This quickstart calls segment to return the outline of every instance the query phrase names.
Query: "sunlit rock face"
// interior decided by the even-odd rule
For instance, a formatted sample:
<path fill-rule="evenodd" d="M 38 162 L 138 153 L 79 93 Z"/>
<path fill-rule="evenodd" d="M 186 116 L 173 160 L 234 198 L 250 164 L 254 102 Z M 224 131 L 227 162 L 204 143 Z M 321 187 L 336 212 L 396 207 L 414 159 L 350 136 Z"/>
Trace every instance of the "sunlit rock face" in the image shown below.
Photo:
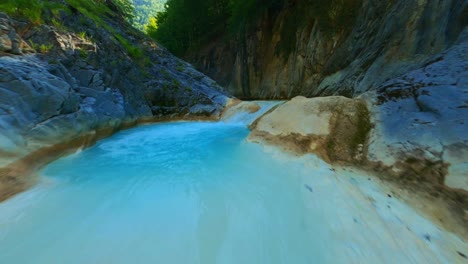
<path fill-rule="evenodd" d="M 333 161 L 360 162 L 362 158 L 363 145 L 366 139 L 367 133 L 370 128 L 369 119 L 366 106 L 363 101 L 342 97 L 334 96 L 332 97 L 325 97 L 308 99 L 304 97 L 296 97 L 275 109 L 261 118 L 251 126 L 252 132 L 248 138 L 253 141 L 263 141 L 270 142 L 281 145 L 287 150 L 303 154 L 312 152 L 317 154 L 322 158 L 328 161 Z"/>
<path fill-rule="evenodd" d="M 225 120 L 226 121 L 232 119 L 238 114 L 252 114 L 257 112 L 261 109 L 260 105 L 256 102 L 243 101 L 237 100 L 233 100 L 227 105 L 225 110 L 222 115 L 221 120 Z"/>
<path fill-rule="evenodd" d="M 280 101 L 241 101 L 236 99 L 234 100 L 230 100 L 230 103 L 226 107 L 222 114 L 220 120 L 224 122 L 233 123 L 248 126 L 252 125 L 258 118 L 272 110 L 277 106 L 284 102 Z"/>
<path fill-rule="evenodd" d="M 9 17 L 2 13 L 0 13 L 0 52 L 8 52 L 14 54 L 20 54 L 22 49 L 25 50 L 30 50 L 29 46 L 18 34 L 13 26 Z"/>
<path fill-rule="evenodd" d="M 125 22 L 117 19 L 107 21 L 115 32 L 108 31 L 91 23 L 85 27 L 81 21 L 88 19 L 78 14 L 64 15 L 62 22 L 68 27 L 69 31 L 44 24 L 36 27 L 26 27 L 24 22 L 13 19 L 0 12 L 0 200 L 26 187 L 28 168 L 35 162 L 58 153 L 66 148 L 63 144 L 78 148 L 80 144 L 88 145 L 98 138 L 109 134 L 121 128 L 142 121 L 155 119 L 194 118 L 218 118 L 229 97 L 213 88 L 218 87 L 214 81 L 196 71 L 188 64 L 174 57 L 163 48 L 145 37 L 142 33 L 128 27 Z M 122 44 L 113 37 L 117 33 L 142 52 L 142 57 L 132 56 Z M 86 37 L 76 32 L 86 32 Z M 45 148 L 50 148 L 45 151 L 35 152 Z M 19 161 L 29 155 L 28 160 Z M 21 37 L 17 34 L 21 30 Z"/>
<path fill-rule="evenodd" d="M 377 93 L 368 94 L 363 96 L 369 98 L 370 106 L 375 127 L 372 131 L 369 141 L 369 148 L 368 159 L 389 166 L 394 166 L 394 170 L 415 180 L 425 179 L 436 184 L 445 184 L 450 187 L 468 190 L 468 58 L 468 43 L 465 37 L 460 39 L 460 43 L 445 52 L 434 57 L 423 67 L 386 82 L 379 88 Z"/>

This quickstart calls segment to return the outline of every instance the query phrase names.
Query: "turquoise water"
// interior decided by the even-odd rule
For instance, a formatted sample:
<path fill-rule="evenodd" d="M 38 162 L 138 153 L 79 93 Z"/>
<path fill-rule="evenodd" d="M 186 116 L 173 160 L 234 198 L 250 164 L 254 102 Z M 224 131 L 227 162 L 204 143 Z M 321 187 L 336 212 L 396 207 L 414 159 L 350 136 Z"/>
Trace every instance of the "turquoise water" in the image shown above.
<path fill-rule="evenodd" d="M 225 263 L 271 263 L 286 259 L 298 263 L 304 263 L 321 257 L 309 249 L 314 242 L 303 238 L 310 236 L 314 229 L 305 223 L 300 194 L 289 190 L 298 188 L 298 179 L 291 170 L 281 170 L 280 164 L 271 164 L 267 155 L 255 155 L 260 151 L 259 147 L 242 141 L 249 132 L 245 127 L 210 123 L 172 123 L 168 124 L 145 126 L 122 132 L 80 153 L 60 160 L 48 166 L 43 172 L 47 186 L 27 204 L 27 210 L 20 212 L 15 226 L 2 234 L 0 259 L 12 263 L 49 263 L 53 260 L 63 263 L 132 263 L 136 261 L 156 263 L 192 263 L 194 259 L 201 263 L 213 263 L 217 261 Z M 272 169 L 277 171 L 274 176 L 268 172 Z"/>
<path fill-rule="evenodd" d="M 274 152 L 267 153 L 260 145 L 245 142 L 248 131 L 245 126 L 222 123 L 194 122 L 176 122 L 142 126 L 121 132 L 110 138 L 100 141 L 97 145 L 52 163 L 43 170 L 40 183 L 34 188 L 0 204 L 0 263 L 269 263 L 377 263 L 419 263 L 450 263 L 445 254 L 424 239 L 427 232 L 442 244 L 446 243 L 444 233 L 396 201 L 391 200 L 365 177 L 360 178 L 344 173 L 340 177 L 324 163 L 315 158 L 309 161 L 286 158 Z M 387 204 L 400 209 L 395 213 L 387 213 Z M 411 220 L 404 220 L 407 214 Z"/>

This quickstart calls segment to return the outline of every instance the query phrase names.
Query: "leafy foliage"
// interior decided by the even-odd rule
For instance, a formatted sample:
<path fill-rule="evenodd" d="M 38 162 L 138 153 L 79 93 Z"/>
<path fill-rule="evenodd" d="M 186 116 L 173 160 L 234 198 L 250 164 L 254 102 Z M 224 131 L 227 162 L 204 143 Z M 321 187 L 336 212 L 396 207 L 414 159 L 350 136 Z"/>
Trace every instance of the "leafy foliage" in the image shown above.
<path fill-rule="evenodd" d="M 281 9 L 285 0 L 246 0 L 242 1 L 230 0 L 229 3 L 229 16 L 227 19 L 230 33 L 236 33 L 245 30 L 248 25 L 249 25 L 257 19 L 266 11 L 277 11 Z"/>
<path fill-rule="evenodd" d="M 87 17 L 91 18 L 96 25 L 105 27 L 104 18 L 111 16 L 119 16 L 131 22 L 133 18 L 134 10 L 132 3 L 128 0 L 64 0 L 72 9 L 77 10 L 81 13 Z"/>
<path fill-rule="evenodd" d="M 154 23 L 154 16 L 159 12 L 163 11 L 167 0 L 133 0 L 133 4 L 135 8 L 134 14 L 133 25 L 137 28 L 141 30 L 145 30 L 145 26 L 150 23 Z M 153 19 L 153 22 L 150 20 Z"/>
<path fill-rule="evenodd" d="M 117 40 L 124 46 L 130 56 L 131 57 L 138 60 L 143 58 L 143 51 L 139 48 L 132 45 L 129 41 L 119 34 L 115 33 L 114 35 Z"/>
<path fill-rule="evenodd" d="M 58 25 L 59 23 L 57 18 L 60 11 L 70 12 L 77 11 L 92 19 L 97 24 L 102 24 L 104 16 L 119 15 L 128 20 L 131 21 L 133 17 L 133 6 L 130 0 L 66 0 L 62 1 L 46 0 L 2 0 L 0 3 L 0 10 L 14 17 L 27 18 L 32 25 L 37 25 L 43 23 L 45 19 L 50 19 L 51 22 Z"/>
<path fill-rule="evenodd" d="M 226 19 L 228 16 L 228 0 L 168 0 L 164 12 L 158 12 L 155 18 L 154 26 L 147 26 L 147 33 L 152 37 L 157 39 L 167 47 L 175 54 L 181 56 L 190 48 L 199 47 L 205 40 L 213 37 L 224 29 L 227 22 Z"/>
<path fill-rule="evenodd" d="M 133 23 L 135 16 L 135 8 L 131 0 L 113 0 L 112 2 L 113 4 L 116 8 L 118 13 L 124 18 L 131 23 Z"/>
<path fill-rule="evenodd" d="M 36 25 L 42 23 L 43 19 L 44 13 L 49 12 L 55 14 L 59 10 L 65 9 L 63 5 L 56 2 L 51 1 L 31 0 L 2 0 L 0 3 L 0 10 L 5 12 L 10 15 L 16 17 L 23 17 L 29 20 L 32 24 Z"/>
<path fill-rule="evenodd" d="M 264 14 L 274 15 L 281 10 L 287 9 L 290 14 L 286 17 L 281 30 L 281 40 L 277 47 L 277 54 L 288 54 L 295 46 L 297 29 L 305 23 L 318 23 L 323 32 L 327 34 L 348 30 L 353 24 L 356 13 L 360 5 L 360 0 L 168 0 L 164 10 L 158 13 L 147 27 L 147 33 L 164 45 L 176 55 L 183 56 L 188 50 L 195 49 L 218 37 L 227 35 L 231 37 L 248 32 L 251 26 Z"/>
<path fill-rule="evenodd" d="M 117 42 L 121 44 L 125 49 L 130 57 L 139 61 L 146 63 L 142 49 L 134 45 L 120 34 L 111 26 L 110 19 L 120 17 L 130 22 L 134 17 L 134 10 L 131 0 L 36 0 L 1 0 L 0 5 L 0 11 L 4 11 L 11 16 L 29 20 L 30 25 L 37 25 L 43 23 L 48 23 L 53 25 L 58 28 L 62 28 L 63 24 L 61 22 L 59 13 L 62 11 L 72 14 L 79 14 L 79 20 L 82 25 L 89 26 L 93 23 L 96 27 L 100 27 L 104 28 L 113 35 Z M 47 53 L 54 47 L 49 44 L 44 44 L 40 45 L 30 40 L 30 44 L 33 49 L 41 53 Z M 84 39 L 88 38 L 86 31 L 75 32 L 80 38 Z M 80 57 L 87 57 L 86 51 L 80 50 Z"/>

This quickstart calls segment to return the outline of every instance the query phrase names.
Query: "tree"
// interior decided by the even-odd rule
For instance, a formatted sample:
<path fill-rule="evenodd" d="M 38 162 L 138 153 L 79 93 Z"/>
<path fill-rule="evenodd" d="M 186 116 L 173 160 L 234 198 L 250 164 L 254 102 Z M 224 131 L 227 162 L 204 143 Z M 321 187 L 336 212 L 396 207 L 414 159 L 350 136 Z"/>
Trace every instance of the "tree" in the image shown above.
<path fill-rule="evenodd" d="M 155 17 L 157 13 L 163 11 L 167 0 L 133 0 L 133 4 L 135 7 L 134 17 L 133 21 L 133 25 L 140 30 L 144 30 L 146 25 L 147 25 L 151 22 L 150 19 Z"/>
<path fill-rule="evenodd" d="M 281 32 L 281 40 L 277 47 L 277 54 L 291 52 L 295 45 L 297 29 L 305 24 L 317 21 L 323 32 L 330 33 L 347 30 L 353 23 L 360 5 L 360 0 L 168 0 L 164 10 L 157 13 L 151 25 L 147 27 L 147 33 L 165 46 L 176 55 L 184 56 L 188 50 L 196 49 L 221 35 L 227 36 L 229 32 L 231 37 L 250 30 L 249 26 L 259 19 L 264 14 L 277 14 L 280 10 L 287 9 L 289 14 L 285 19 Z"/>
<path fill-rule="evenodd" d="M 131 23 L 132 23 L 135 16 L 135 9 L 133 3 L 129 0 L 107 0 L 109 6 L 114 6 L 116 12 L 117 12 L 125 19 Z"/>

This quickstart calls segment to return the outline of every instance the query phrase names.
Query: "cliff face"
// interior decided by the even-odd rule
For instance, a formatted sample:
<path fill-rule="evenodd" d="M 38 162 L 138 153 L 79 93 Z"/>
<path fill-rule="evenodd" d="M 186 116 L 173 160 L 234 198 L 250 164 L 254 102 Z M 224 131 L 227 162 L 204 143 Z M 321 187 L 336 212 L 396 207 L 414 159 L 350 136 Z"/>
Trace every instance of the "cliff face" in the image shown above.
<path fill-rule="evenodd" d="M 214 81 L 193 69 L 190 65 L 174 57 L 162 47 L 145 37 L 142 33 L 131 28 L 124 20 L 110 17 L 104 18 L 107 26 L 97 25 L 89 18 L 78 12 L 72 13 L 62 12 L 60 20 L 62 24 L 32 26 L 26 22 L 0 13 L 0 200 L 26 188 L 33 178 L 29 177 L 36 167 L 61 154 L 65 149 L 89 145 L 95 140 L 121 128 L 147 120 L 169 119 L 216 118 L 228 100 L 227 96 L 219 92 L 219 88 Z"/>
<path fill-rule="evenodd" d="M 228 41 L 223 37 L 188 55 L 187 59 L 194 64 L 196 68 L 210 76 L 226 88 L 228 92 L 240 98 L 252 99 L 290 98 L 297 95 L 310 96 L 341 95 L 352 97 L 373 89 L 386 81 L 422 66 L 434 55 L 451 46 L 468 24 L 468 1 L 462 0 L 437 1 L 433 0 L 406 1 L 402 0 L 386 1 L 361 0 L 357 8 L 354 21 L 350 20 L 347 28 L 326 31 L 316 18 L 300 18 L 300 8 L 296 8 L 300 1 L 293 1 L 279 12 L 265 12 L 252 29 Z M 285 51 L 281 49 L 281 42 L 289 41 L 295 44 Z M 294 16 L 303 21 L 292 27 L 289 21 Z M 294 32 L 290 34 L 281 33 L 289 30 Z"/>

